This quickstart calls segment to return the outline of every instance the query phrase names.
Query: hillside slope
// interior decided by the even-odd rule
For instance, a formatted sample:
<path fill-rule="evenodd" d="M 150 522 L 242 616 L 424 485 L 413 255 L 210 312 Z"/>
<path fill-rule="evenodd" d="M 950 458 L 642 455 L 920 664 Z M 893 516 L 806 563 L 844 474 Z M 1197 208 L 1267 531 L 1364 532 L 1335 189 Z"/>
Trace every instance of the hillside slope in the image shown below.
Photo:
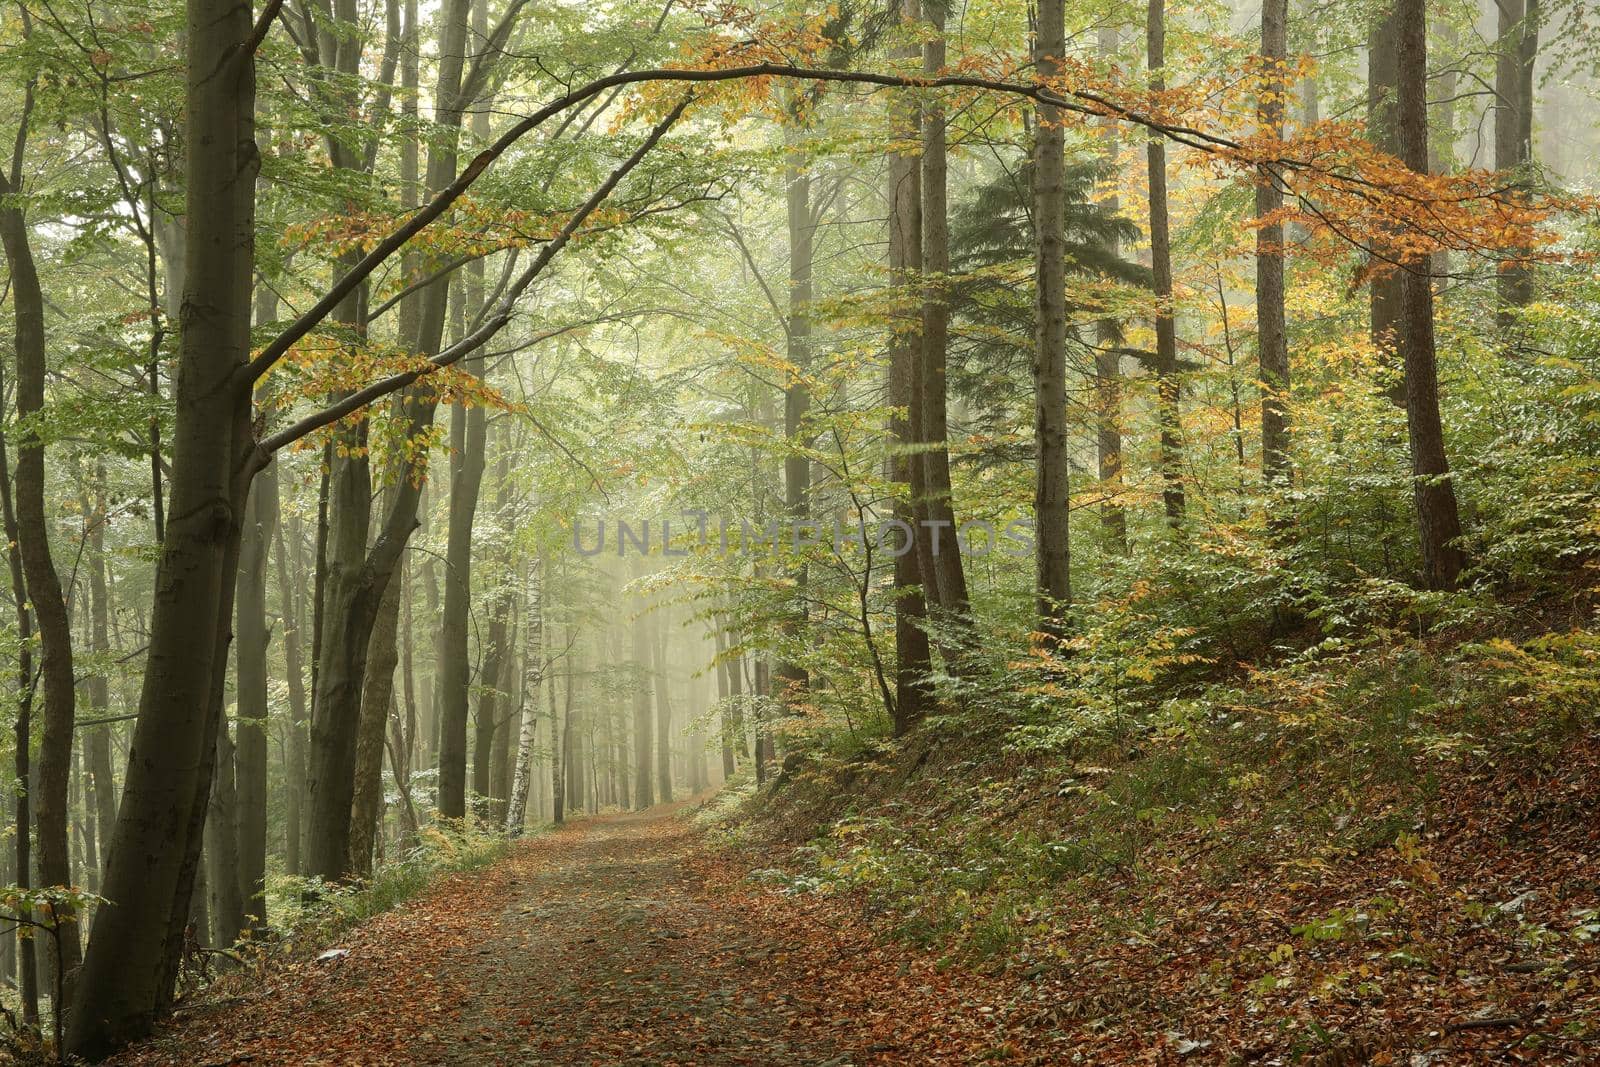
<path fill-rule="evenodd" d="M 1359 1063 L 1594 1062 L 1600 1058 L 1600 672 L 1600 641 L 1589 628 L 1547 618 L 1524 634 L 1391 637 L 1353 649 L 1335 644 L 1191 688 L 1121 722 L 1041 744 L 1030 730 L 950 715 L 903 743 L 844 758 L 793 755 L 774 785 L 715 816 L 731 840 L 771 868 L 756 875 L 786 893 L 826 895 L 847 903 L 882 933 L 1018 982 L 1008 1024 L 1019 1031 L 1059 1031 L 1077 1062 Z"/>

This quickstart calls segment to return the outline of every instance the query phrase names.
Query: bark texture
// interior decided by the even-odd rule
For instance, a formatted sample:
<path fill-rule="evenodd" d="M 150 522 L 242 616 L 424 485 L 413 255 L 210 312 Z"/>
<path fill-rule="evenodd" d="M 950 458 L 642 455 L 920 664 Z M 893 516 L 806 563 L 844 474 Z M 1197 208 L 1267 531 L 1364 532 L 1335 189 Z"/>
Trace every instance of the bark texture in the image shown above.
<path fill-rule="evenodd" d="M 1157 397 L 1159 432 L 1159 457 L 1164 515 L 1169 526 L 1176 530 L 1181 524 L 1185 508 L 1180 411 L 1180 385 L 1178 377 L 1165 141 L 1159 136 L 1150 137 L 1147 144 L 1148 190 L 1152 269 L 1157 309 L 1155 317 Z M 1147 61 L 1152 90 L 1165 89 L 1165 0 L 1148 0 L 1146 33 Z"/>
<path fill-rule="evenodd" d="M 186 33 L 190 55 L 186 95 L 186 185 L 190 205 L 171 477 L 171 507 L 157 569 L 146 666 L 123 795 L 102 890 L 115 905 L 98 909 L 69 1017 L 65 1052 L 91 1060 L 148 1031 L 157 1016 L 169 1008 L 184 925 L 188 919 L 217 734 L 245 490 L 258 464 L 250 448 L 250 392 L 243 369 L 249 356 L 254 226 L 254 181 L 259 161 L 254 139 L 255 96 L 250 7 L 225 0 L 188 0 Z"/>
<path fill-rule="evenodd" d="M 1034 511 L 1036 610 L 1042 632 L 1064 633 L 1071 608 L 1069 521 L 1069 459 L 1067 451 L 1066 366 L 1064 133 L 1058 108 L 1039 103 L 1036 108 L 1032 169 L 1036 247 L 1035 339 L 1032 368 L 1035 403 L 1034 433 L 1036 450 Z M 1038 77 L 1047 82 L 1059 76 L 1065 48 L 1063 0 L 1040 0 L 1034 62 Z"/>
<path fill-rule="evenodd" d="M 1397 345 L 1404 364 L 1406 410 L 1422 565 L 1422 584 L 1429 589 L 1450 589 L 1456 585 L 1464 560 L 1455 542 L 1462 532 L 1445 446 L 1439 403 L 1433 312 L 1433 290 L 1427 257 L 1416 257 L 1401 272 L 1401 321 Z M 1425 0 L 1397 0 L 1399 78 L 1397 104 L 1401 159 L 1414 170 L 1426 173 L 1429 164 L 1426 86 L 1427 24 Z"/>
<path fill-rule="evenodd" d="M 958 637 L 955 647 L 946 651 L 959 658 L 970 643 L 970 602 L 956 524 L 949 454 L 947 383 L 950 308 L 947 290 L 950 270 L 947 120 L 942 100 L 935 95 L 924 105 L 921 121 L 923 144 L 921 163 L 923 282 L 920 371 L 922 463 L 932 548 L 933 573 L 930 588 L 946 624 Z M 932 35 L 923 47 L 923 70 L 932 76 L 943 72 L 947 61 L 944 8 L 935 2 L 926 8 Z"/>
<path fill-rule="evenodd" d="M 1284 227 L 1280 221 L 1271 221 L 1257 228 L 1256 277 L 1259 376 L 1262 393 L 1261 424 L 1261 461 L 1264 480 L 1269 486 L 1286 485 L 1291 477 L 1289 412 L 1287 403 L 1290 380 L 1285 299 Z M 1282 138 L 1287 87 L 1284 69 L 1287 53 L 1287 0 L 1264 0 L 1261 17 L 1262 95 L 1258 110 L 1261 129 L 1272 137 Z M 1263 167 L 1256 182 L 1255 203 L 1258 220 L 1268 220 L 1283 208 L 1283 195 L 1272 169 Z"/>
<path fill-rule="evenodd" d="M 916 508 L 923 489 L 920 461 L 902 451 L 891 458 L 891 479 L 904 487 L 905 498 L 897 498 L 893 515 L 900 527 L 901 542 L 895 546 L 894 572 L 896 656 L 895 735 L 903 735 L 925 716 L 932 700 L 928 682 L 931 655 L 926 625 L 926 606 L 921 556 L 924 542 Z M 921 265 L 921 178 L 918 158 L 908 151 L 893 151 L 888 161 L 889 261 L 891 276 L 896 285 L 905 288 L 920 285 Z M 896 322 L 890 340 L 888 400 L 897 413 L 890 420 L 891 442 L 903 449 L 916 445 L 921 400 L 918 367 L 920 360 L 920 324 Z M 918 116 L 912 105 L 900 100 L 890 104 L 893 136 L 903 144 L 915 144 L 918 138 Z M 902 0 L 901 18 L 912 25 L 919 19 L 917 0 Z M 756 759 L 758 779 L 765 773 L 764 732 L 758 730 Z M 914 46 L 905 56 L 910 59 L 918 54 Z"/>

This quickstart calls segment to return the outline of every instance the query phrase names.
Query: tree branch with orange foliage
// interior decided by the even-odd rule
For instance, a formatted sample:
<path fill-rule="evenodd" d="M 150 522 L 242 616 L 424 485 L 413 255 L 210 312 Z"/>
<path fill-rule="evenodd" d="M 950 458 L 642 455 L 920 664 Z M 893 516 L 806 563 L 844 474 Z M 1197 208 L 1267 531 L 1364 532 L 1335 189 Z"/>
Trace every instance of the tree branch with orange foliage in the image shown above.
<path fill-rule="evenodd" d="M 1237 136 L 1205 129 L 1194 116 L 1208 114 L 1225 127 L 1228 103 L 1235 91 L 1255 105 L 1251 77 L 1151 92 L 1117 86 L 1084 62 L 1068 62 L 1050 82 L 1017 80 L 1022 66 L 1002 57 L 976 60 L 938 76 L 838 69 L 788 61 L 792 51 L 810 60 L 829 43 L 805 28 L 766 30 L 740 41 L 718 39 L 689 65 L 614 72 L 572 89 L 517 121 L 471 161 L 452 182 L 381 240 L 318 301 L 278 335 L 243 369 L 239 387 L 248 388 L 323 320 L 375 270 L 459 201 L 484 172 L 516 143 L 554 117 L 606 93 L 630 87 L 740 84 L 744 101 L 764 101 L 773 82 L 782 80 L 861 85 L 879 88 L 999 93 L 1047 104 L 1082 120 L 1116 119 L 1192 149 L 1220 173 L 1269 174 L 1304 210 L 1285 208 L 1283 215 L 1335 235 L 1342 243 L 1369 251 L 1381 264 L 1408 267 L 1445 248 L 1505 256 L 1507 248 L 1536 258 L 1557 239 L 1538 227 L 1556 210 L 1595 210 L 1596 198 L 1545 198 L 1541 203 L 1484 170 L 1445 175 L 1420 174 L 1365 141 L 1358 124 L 1322 122 L 1283 139 L 1257 132 Z M 477 349 L 510 321 L 513 302 L 632 167 L 650 151 L 695 98 L 682 95 L 636 153 L 604 183 L 550 243 L 482 326 L 420 367 L 384 378 L 266 438 L 260 446 L 269 452 L 346 416 Z M 1363 243 L 1356 234 L 1383 234 L 1385 243 L 1376 249 Z M 653 106 L 650 94 L 642 94 L 638 108 Z"/>

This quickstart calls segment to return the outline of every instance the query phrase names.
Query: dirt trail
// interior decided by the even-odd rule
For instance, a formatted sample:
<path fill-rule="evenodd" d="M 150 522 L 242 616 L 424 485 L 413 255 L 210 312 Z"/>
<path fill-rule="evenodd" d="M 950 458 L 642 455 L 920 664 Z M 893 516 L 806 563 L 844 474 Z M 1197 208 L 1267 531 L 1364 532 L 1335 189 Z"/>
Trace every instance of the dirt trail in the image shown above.
<path fill-rule="evenodd" d="M 423 896 L 365 924 L 339 943 L 349 954 L 333 962 L 306 962 L 232 980 L 239 993 L 182 1013 L 173 1027 L 119 1062 L 133 1064 L 680 1064 L 845 1065 L 968 1062 L 997 1048 L 991 983 L 938 970 L 931 960 L 880 945 L 839 912 L 747 886 L 741 865 L 706 855 L 695 832 L 670 808 L 590 820 L 519 844 L 511 857 L 487 870 L 449 878 Z"/>
<path fill-rule="evenodd" d="M 845 1063 L 830 1031 L 806 1024 L 808 1014 L 836 1012 L 821 990 L 796 990 L 780 999 L 762 995 L 748 979 L 786 946 L 752 935 L 748 921 L 704 885 L 700 872 L 687 865 L 696 841 L 682 821 L 660 812 L 592 820 L 564 835 L 559 853 L 532 870 L 487 940 L 455 958 L 478 975 L 472 986 L 483 991 L 462 1012 L 459 1030 L 477 1037 L 477 1049 L 458 1046 L 451 1062 L 648 1063 Z"/>

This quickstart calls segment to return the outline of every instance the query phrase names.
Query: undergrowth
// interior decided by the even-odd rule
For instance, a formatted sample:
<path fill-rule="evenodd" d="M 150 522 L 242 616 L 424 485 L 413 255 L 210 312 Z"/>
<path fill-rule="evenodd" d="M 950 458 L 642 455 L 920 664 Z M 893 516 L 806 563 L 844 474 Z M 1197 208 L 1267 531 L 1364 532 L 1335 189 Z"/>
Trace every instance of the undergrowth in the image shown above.
<path fill-rule="evenodd" d="M 367 879 L 335 886 L 319 879 L 277 874 L 268 883 L 268 913 L 274 929 L 297 940 L 321 943 L 352 926 L 391 909 L 417 895 L 443 874 L 481 869 L 504 857 L 513 841 L 503 835 L 475 826 L 434 824 L 421 828 L 415 844 L 380 866 Z"/>
<path fill-rule="evenodd" d="M 1136 936 L 1150 888 L 1183 875 L 1221 892 L 1270 870 L 1327 868 L 1432 832 L 1442 789 L 1479 770 L 1502 774 L 1559 760 L 1569 745 L 1595 737 L 1600 696 L 1600 633 L 1579 628 L 1520 639 L 1455 640 L 1388 633 L 1381 640 L 1324 642 L 1269 668 L 1253 669 L 1114 716 L 1080 693 L 1072 703 L 1089 714 L 991 727 L 986 740 L 955 745 L 933 740 L 934 756 L 921 752 L 848 760 L 815 759 L 753 803 L 742 790 L 723 800 L 714 814 L 734 840 L 768 849 L 774 841 L 804 841 L 781 867 L 763 866 L 754 876 L 795 893 L 854 894 L 868 917 L 894 934 L 986 965 L 1029 964 L 1051 918 L 1071 904 L 1092 904 L 1105 937 Z"/>

